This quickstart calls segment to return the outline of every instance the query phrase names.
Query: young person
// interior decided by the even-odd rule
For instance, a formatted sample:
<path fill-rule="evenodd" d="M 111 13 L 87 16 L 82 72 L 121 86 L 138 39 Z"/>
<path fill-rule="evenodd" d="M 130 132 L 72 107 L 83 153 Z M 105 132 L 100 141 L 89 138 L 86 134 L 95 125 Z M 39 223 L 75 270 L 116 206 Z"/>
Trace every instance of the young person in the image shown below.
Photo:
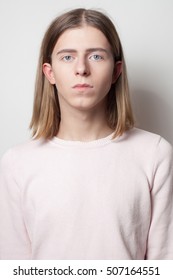
<path fill-rule="evenodd" d="M 121 43 L 114 26 L 110 19 L 102 13 L 95 10 L 75 9 L 60 16 L 53 21 L 46 32 L 42 43 L 37 74 L 33 115 L 30 127 L 33 131 L 33 139 L 8 151 L 1 160 L 0 183 L 0 259 L 161 259 L 173 259 L 173 162 L 172 149 L 169 143 L 160 136 L 135 128 L 130 103 L 126 68 Z"/>

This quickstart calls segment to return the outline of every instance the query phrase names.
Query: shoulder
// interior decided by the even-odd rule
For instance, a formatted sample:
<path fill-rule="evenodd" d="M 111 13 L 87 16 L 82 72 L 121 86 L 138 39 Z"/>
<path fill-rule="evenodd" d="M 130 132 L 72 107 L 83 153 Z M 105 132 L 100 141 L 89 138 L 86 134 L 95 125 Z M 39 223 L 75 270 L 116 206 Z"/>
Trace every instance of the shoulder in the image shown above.
<path fill-rule="evenodd" d="M 127 137 L 129 141 L 130 142 L 135 145 L 136 145 L 136 148 L 141 147 L 148 149 L 150 148 L 157 149 L 159 148 L 166 151 L 172 151 L 172 147 L 170 143 L 165 139 L 161 136 L 157 134 L 147 131 L 138 128 L 134 128 L 127 132 Z"/>
<path fill-rule="evenodd" d="M 132 155 L 136 158 L 138 158 L 145 161 L 147 165 L 151 163 L 148 162 L 153 161 L 160 161 L 164 159 L 166 159 L 170 161 L 172 161 L 173 155 L 173 150 L 171 144 L 165 139 L 161 136 L 157 134 L 140 129 L 136 128 L 134 128 L 126 132 L 122 138 L 123 141 L 119 141 L 123 143 L 122 148 L 128 153 Z"/>
<path fill-rule="evenodd" d="M 11 166 L 13 169 L 13 166 L 17 165 L 22 159 L 23 162 L 24 158 L 26 160 L 30 157 L 34 158 L 34 155 L 41 149 L 46 146 L 47 141 L 46 141 L 42 139 L 36 140 L 30 139 L 32 140 L 25 141 L 24 143 L 16 145 L 7 150 L 3 155 L 0 161 L 0 167 L 3 168 L 8 168 Z"/>

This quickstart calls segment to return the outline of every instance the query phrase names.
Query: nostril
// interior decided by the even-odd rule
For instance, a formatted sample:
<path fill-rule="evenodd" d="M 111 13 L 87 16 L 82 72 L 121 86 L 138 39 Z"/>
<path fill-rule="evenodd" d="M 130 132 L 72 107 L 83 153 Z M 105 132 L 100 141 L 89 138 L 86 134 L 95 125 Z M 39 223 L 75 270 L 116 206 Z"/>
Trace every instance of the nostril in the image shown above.
<path fill-rule="evenodd" d="M 85 76 L 89 74 L 88 73 L 87 71 L 77 71 L 76 74 L 79 75 Z"/>
<path fill-rule="evenodd" d="M 76 70 L 75 68 L 76 75 L 78 75 L 87 76 L 89 73 L 90 72 L 88 63 L 84 60 L 79 60 L 75 66 Z"/>

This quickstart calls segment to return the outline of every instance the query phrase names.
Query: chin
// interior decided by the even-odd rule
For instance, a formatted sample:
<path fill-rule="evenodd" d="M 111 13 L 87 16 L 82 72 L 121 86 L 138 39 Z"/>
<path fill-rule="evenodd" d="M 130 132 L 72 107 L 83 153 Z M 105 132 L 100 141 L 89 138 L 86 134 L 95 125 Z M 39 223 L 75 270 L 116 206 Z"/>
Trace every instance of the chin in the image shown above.
<path fill-rule="evenodd" d="M 84 111 L 91 110 L 92 109 L 96 109 L 97 105 L 92 103 L 84 103 L 82 104 L 76 104 L 76 106 L 74 106 L 77 110 Z"/>
<path fill-rule="evenodd" d="M 88 98 L 84 97 L 85 98 L 78 98 L 71 100 L 73 102 L 69 102 L 72 104 L 70 104 L 74 109 L 82 111 L 85 111 L 95 109 L 93 110 L 97 109 L 102 110 L 104 107 L 105 109 L 105 104 L 106 100 L 104 97 L 103 99 L 91 98 L 92 97 Z"/>

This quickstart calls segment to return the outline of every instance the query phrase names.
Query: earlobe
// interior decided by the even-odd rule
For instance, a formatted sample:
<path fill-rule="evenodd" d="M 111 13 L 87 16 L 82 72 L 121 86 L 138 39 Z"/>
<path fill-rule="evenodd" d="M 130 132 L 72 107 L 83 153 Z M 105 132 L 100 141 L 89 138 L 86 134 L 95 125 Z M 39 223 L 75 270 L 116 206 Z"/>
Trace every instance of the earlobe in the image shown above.
<path fill-rule="evenodd" d="M 122 61 L 117 61 L 115 64 L 114 70 L 112 78 L 112 84 L 116 82 L 119 76 L 121 75 L 122 71 Z"/>
<path fill-rule="evenodd" d="M 52 69 L 52 66 L 48 63 L 44 63 L 43 66 L 43 72 L 46 77 L 51 84 L 55 84 L 55 81 Z"/>

